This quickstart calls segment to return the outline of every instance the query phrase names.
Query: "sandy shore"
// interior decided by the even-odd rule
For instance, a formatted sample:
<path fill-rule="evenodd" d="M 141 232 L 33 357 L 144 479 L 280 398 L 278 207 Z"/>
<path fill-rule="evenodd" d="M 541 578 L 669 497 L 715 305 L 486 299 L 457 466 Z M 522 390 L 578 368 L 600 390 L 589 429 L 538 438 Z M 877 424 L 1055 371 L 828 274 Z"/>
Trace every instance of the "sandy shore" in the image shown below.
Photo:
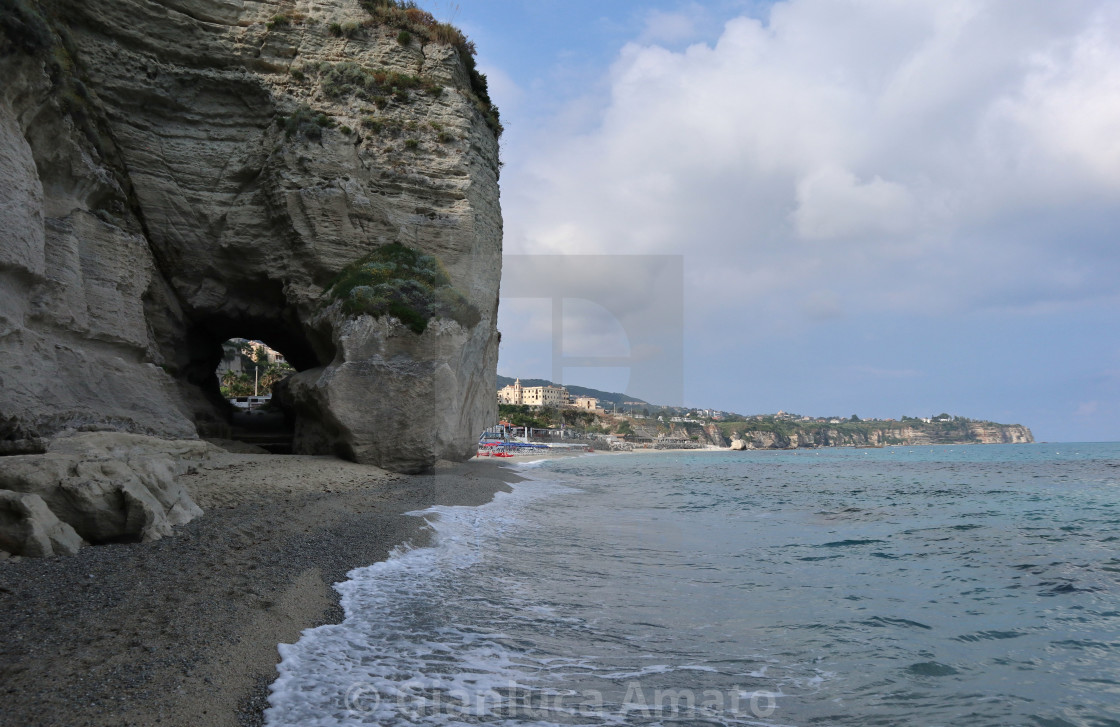
<path fill-rule="evenodd" d="M 476 461 L 440 468 L 432 476 L 404 476 L 331 458 L 227 454 L 183 478 L 206 515 L 177 530 L 177 536 L 152 543 L 85 547 L 77 556 L 0 562 L 0 725 L 188 725 L 193 727 L 261 724 L 269 684 L 276 678 L 277 644 L 294 642 L 305 628 L 342 619 L 332 584 L 344 579 L 350 569 L 382 560 L 400 543 L 422 544 L 429 533 L 421 519 L 402 514 L 432 505 L 479 505 L 520 477 L 500 467 L 510 461 Z"/>

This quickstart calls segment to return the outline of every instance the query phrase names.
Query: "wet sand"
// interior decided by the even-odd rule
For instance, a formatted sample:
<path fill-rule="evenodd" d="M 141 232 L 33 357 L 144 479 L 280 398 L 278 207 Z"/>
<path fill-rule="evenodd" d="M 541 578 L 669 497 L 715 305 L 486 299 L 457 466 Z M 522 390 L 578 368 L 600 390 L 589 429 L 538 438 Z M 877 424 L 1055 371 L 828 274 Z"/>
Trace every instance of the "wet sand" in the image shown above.
<path fill-rule="evenodd" d="M 341 621 L 342 613 L 331 584 L 343 580 L 350 569 L 382 560 L 401 543 L 423 544 L 430 533 L 423 520 L 403 513 L 436 505 L 480 505 L 521 478 L 504 467 L 510 460 L 477 461 L 439 467 L 434 475 L 408 477 L 327 457 L 224 454 L 183 478 L 206 515 L 176 530 L 176 536 L 152 543 L 84 547 L 77 556 L 0 562 L 0 725 L 179 725 L 195 727 L 262 724 L 269 684 L 276 678 L 277 644 L 294 642 L 304 628 Z"/>

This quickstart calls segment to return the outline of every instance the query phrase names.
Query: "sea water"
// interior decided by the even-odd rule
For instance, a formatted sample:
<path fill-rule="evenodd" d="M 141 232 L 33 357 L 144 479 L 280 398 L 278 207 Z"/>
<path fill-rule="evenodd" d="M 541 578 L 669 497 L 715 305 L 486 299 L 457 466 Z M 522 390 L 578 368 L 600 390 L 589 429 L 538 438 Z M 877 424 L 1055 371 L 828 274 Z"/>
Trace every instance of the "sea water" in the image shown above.
<path fill-rule="evenodd" d="M 1120 725 L 1120 444 L 1019 445 L 606 455 L 552 460 L 524 471 L 532 478 L 482 508 L 434 508 L 423 513 L 436 531 L 434 546 L 398 552 L 386 562 L 355 570 L 340 589 L 346 621 L 308 630 L 295 645 L 285 645 L 266 717 L 269 725 L 670 725 Z"/>

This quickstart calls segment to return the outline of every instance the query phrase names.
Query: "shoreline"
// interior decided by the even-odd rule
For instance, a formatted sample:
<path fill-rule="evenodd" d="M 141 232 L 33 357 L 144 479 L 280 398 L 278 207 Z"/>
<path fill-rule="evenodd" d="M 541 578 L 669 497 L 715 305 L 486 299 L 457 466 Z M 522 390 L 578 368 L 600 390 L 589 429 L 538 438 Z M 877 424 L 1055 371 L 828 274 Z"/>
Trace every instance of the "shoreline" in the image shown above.
<path fill-rule="evenodd" d="M 0 692 L 0 725 L 161 725 L 199 727 L 263 724 L 269 685 L 277 678 L 278 644 L 295 642 L 304 629 L 342 621 L 343 613 L 332 585 L 345 579 L 350 570 L 384 560 L 400 545 L 424 546 L 432 533 L 423 518 L 404 514 L 437 505 L 481 505 L 524 478 L 500 465 L 510 460 L 441 465 L 432 475 L 401 475 L 328 457 L 231 454 L 217 455 L 181 478 L 206 514 L 175 530 L 175 536 L 151 543 L 86 546 L 75 556 L 0 562 Z"/>
<path fill-rule="evenodd" d="M 534 450 L 523 453 L 511 453 L 511 457 L 493 458 L 493 462 L 522 463 L 539 460 L 547 460 L 596 455 L 654 454 L 659 453 L 690 453 L 713 452 L 726 452 L 735 451 L 728 448 L 710 446 L 702 448 L 637 448 L 630 450 L 595 450 L 591 452 L 580 450 L 567 451 L 561 450 Z M 491 457 L 471 457 L 470 462 L 482 462 L 491 461 Z"/>

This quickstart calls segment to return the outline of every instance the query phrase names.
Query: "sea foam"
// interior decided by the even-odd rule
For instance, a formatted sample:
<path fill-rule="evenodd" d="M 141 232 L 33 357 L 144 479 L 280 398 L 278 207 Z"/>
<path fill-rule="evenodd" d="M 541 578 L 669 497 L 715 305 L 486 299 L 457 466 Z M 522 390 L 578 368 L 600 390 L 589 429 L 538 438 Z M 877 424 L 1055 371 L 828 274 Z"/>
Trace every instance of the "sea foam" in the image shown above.
<path fill-rule="evenodd" d="M 408 514 L 424 517 L 435 532 L 430 547 L 398 547 L 386 561 L 349 571 L 347 581 L 334 585 L 345 613 L 344 622 L 305 630 L 296 644 L 279 644 L 281 659 L 265 716 L 267 726 L 332 727 L 343 724 L 385 724 L 401 722 L 438 725 L 499 713 L 527 676 L 525 659 L 506 633 L 456 619 L 458 607 L 466 604 L 473 613 L 505 607 L 501 602 L 485 603 L 486 589 L 471 581 L 471 569 L 480 563 L 506 530 L 516 525 L 519 510 L 530 502 L 566 490 L 558 484 L 535 480 L 514 485 L 511 493 L 498 493 L 492 502 L 478 507 L 435 507 Z"/>

